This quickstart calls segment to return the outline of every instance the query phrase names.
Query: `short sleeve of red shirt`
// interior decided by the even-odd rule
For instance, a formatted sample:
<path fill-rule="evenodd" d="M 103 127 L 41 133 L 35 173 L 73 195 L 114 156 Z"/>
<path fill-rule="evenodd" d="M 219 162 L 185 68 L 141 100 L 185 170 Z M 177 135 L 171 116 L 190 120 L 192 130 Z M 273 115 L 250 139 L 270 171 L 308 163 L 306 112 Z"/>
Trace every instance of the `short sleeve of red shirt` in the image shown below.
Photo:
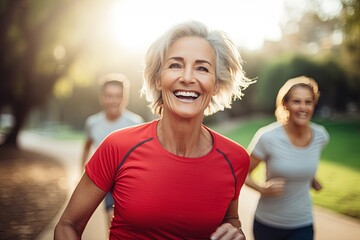
<path fill-rule="evenodd" d="M 107 137 L 97 149 L 88 162 L 85 167 L 85 171 L 90 178 L 98 187 L 107 192 L 112 188 L 114 176 L 115 176 L 118 161 L 121 156 L 118 150 L 118 148 L 114 148 L 113 146 L 115 139 L 111 136 Z"/>
<path fill-rule="evenodd" d="M 130 127 L 115 131 L 107 136 L 104 140 L 99 146 L 88 162 L 85 167 L 85 171 L 90 178 L 98 187 L 107 192 L 110 191 L 113 186 L 116 174 L 120 163 L 125 160 L 126 156 L 131 149 L 135 145 L 144 138 L 150 137 L 150 130 L 146 129 L 151 127 L 150 123 L 135 127 Z"/>

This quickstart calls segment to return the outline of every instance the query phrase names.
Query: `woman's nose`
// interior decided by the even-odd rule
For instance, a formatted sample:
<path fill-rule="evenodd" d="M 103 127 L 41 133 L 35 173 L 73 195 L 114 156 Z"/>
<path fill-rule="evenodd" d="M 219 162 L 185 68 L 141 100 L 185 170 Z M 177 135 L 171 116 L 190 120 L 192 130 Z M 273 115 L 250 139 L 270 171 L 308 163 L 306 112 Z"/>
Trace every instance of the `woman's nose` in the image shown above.
<path fill-rule="evenodd" d="M 193 69 L 184 69 L 184 73 L 183 71 L 182 75 L 180 79 L 184 82 L 187 83 L 190 83 L 194 81 L 194 76 L 192 70 Z"/>
<path fill-rule="evenodd" d="M 306 107 L 306 103 L 305 102 L 301 102 L 300 104 L 300 108 L 303 109 L 307 108 Z"/>

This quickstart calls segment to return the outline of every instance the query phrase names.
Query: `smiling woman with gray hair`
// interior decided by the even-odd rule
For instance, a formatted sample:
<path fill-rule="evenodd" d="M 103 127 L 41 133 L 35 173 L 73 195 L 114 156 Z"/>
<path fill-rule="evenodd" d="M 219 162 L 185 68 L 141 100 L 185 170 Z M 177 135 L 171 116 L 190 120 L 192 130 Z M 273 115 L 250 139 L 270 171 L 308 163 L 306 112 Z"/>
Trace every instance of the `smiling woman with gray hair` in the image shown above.
<path fill-rule="evenodd" d="M 218 87 L 218 94 L 212 96 L 210 103 L 205 111 L 205 115 L 210 115 L 225 108 L 230 108 L 233 100 L 240 99 L 243 95 L 243 90 L 254 82 L 246 78 L 242 68 L 243 61 L 236 47 L 227 34 L 221 31 L 210 31 L 202 23 L 196 22 L 187 22 L 170 30 L 150 46 L 146 56 L 146 66 L 144 72 L 144 80 L 143 87 L 141 91 L 146 97 L 151 104 L 152 109 L 155 114 L 161 114 L 163 101 L 160 90 L 156 89 L 156 82 L 158 79 L 164 63 L 166 54 L 171 45 L 177 40 L 183 37 L 189 36 L 201 38 L 207 41 L 211 46 L 215 53 L 215 58 L 216 66 L 213 66 L 215 71 L 216 83 Z"/>
<path fill-rule="evenodd" d="M 160 118 L 135 127 L 131 127 L 114 132 L 103 141 L 86 166 L 84 174 L 55 230 L 55 239 L 80 239 L 87 222 L 91 215 L 108 191 L 112 193 L 115 203 L 114 215 L 110 229 L 110 239 L 232 239 L 245 240 L 238 214 L 238 198 L 249 168 L 249 156 L 242 146 L 203 125 L 204 117 L 231 106 L 232 101 L 241 97 L 243 91 L 252 81 L 246 78 L 242 69 L 242 61 L 236 47 L 225 33 L 218 31 L 209 31 L 205 25 L 199 22 L 191 21 L 176 26 L 168 31 L 151 46 L 147 53 L 142 92 L 146 97 L 154 113 Z"/>

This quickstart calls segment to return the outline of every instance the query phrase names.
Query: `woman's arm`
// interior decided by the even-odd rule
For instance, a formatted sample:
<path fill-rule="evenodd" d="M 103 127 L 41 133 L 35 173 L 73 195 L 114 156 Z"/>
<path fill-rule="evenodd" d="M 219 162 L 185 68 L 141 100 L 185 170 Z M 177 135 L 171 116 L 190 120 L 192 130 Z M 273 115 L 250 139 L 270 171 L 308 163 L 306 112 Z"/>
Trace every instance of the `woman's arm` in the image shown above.
<path fill-rule="evenodd" d="M 74 191 L 68 204 L 55 228 L 54 235 L 54 240 L 77 240 L 81 239 L 82 234 L 88 221 L 93 213 L 101 202 L 106 194 L 106 192 L 97 187 L 90 179 L 86 173 L 84 173 L 79 183 Z"/>
<path fill-rule="evenodd" d="M 273 178 L 262 184 L 261 185 L 255 182 L 253 178 L 251 176 L 252 171 L 257 167 L 262 160 L 258 158 L 253 155 L 250 155 L 250 165 L 249 172 L 245 181 L 245 185 L 257 191 L 261 194 L 265 196 L 277 196 L 282 195 L 285 187 L 286 182 L 284 178 Z"/>
<path fill-rule="evenodd" d="M 217 228 L 215 232 L 211 235 L 211 240 L 246 240 L 246 238 L 244 234 L 241 229 L 241 223 L 239 219 L 238 212 L 238 200 L 234 200 L 230 202 L 230 203 L 224 218 L 223 223 L 220 227 Z"/>
<path fill-rule="evenodd" d="M 253 155 L 250 155 L 250 163 L 249 172 L 247 176 L 245 181 L 245 185 L 261 193 L 262 191 L 262 187 L 254 181 L 251 175 L 252 171 L 258 166 L 261 161 L 261 160 Z"/>

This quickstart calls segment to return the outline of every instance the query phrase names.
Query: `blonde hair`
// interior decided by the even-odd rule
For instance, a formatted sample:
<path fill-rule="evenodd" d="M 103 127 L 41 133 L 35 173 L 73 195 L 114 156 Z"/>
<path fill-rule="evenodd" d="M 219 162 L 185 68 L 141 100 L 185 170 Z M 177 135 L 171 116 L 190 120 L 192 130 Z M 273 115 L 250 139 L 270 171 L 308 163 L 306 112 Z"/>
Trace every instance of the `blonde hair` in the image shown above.
<path fill-rule="evenodd" d="M 318 101 L 320 94 L 318 90 L 318 85 L 314 79 L 305 76 L 301 76 L 299 77 L 293 78 L 286 81 L 286 82 L 280 89 L 277 95 L 276 100 L 276 106 L 275 115 L 277 119 L 277 121 L 283 124 L 285 124 L 288 120 L 289 114 L 287 110 L 285 109 L 284 105 L 287 101 L 288 100 L 290 91 L 295 87 L 301 86 L 302 87 L 306 87 L 312 91 L 313 95 L 314 104 L 316 105 Z"/>
<path fill-rule="evenodd" d="M 213 96 L 204 114 L 209 115 L 225 108 L 231 108 L 231 104 L 233 100 L 240 99 L 243 95 L 243 91 L 250 84 L 254 82 L 245 77 L 242 67 L 243 62 L 236 47 L 226 33 L 219 31 L 209 31 L 205 25 L 196 21 L 190 21 L 178 25 L 172 28 L 150 46 L 145 57 L 144 81 L 141 91 L 141 95 L 145 95 L 151 109 L 154 114 L 161 115 L 163 106 L 162 92 L 156 89 L 156 80 L 160 78 L 161 70 L 166 53 L 173 43 L 179 39 L 186 36 L 195 36 L 205 39 L 211 45 L 215 52 L 216 56 L 216 80 L 219 86 L 218 94 Z"/>

